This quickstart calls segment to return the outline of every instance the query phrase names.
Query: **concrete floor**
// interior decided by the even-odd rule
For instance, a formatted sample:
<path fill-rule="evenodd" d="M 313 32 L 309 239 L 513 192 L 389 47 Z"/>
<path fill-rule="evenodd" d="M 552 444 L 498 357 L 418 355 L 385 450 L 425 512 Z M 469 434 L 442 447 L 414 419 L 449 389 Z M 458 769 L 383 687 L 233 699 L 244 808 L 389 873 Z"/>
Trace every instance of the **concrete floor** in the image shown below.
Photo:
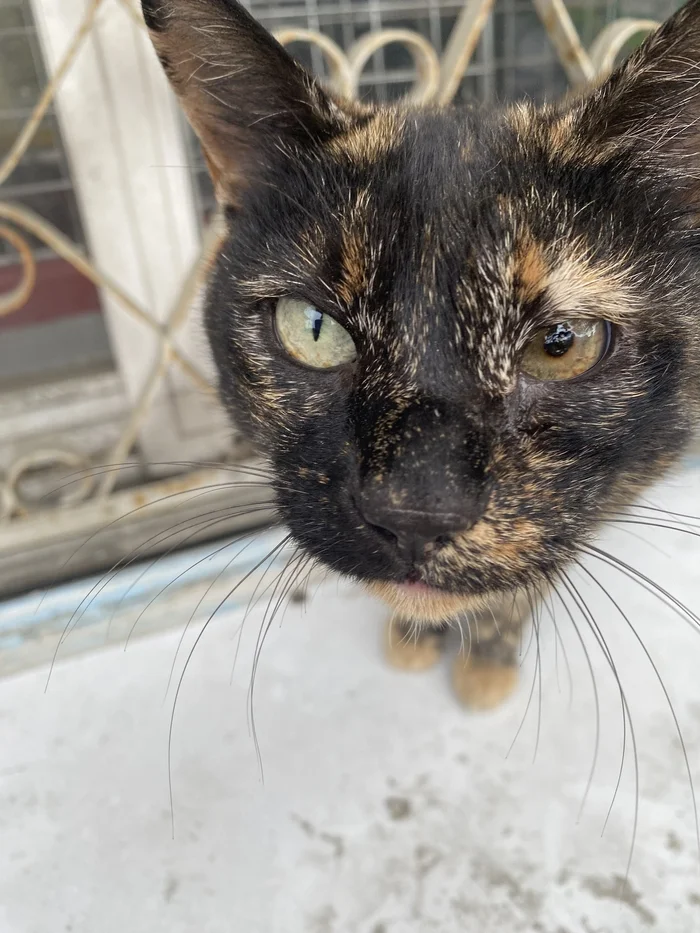
<path fill-rule="evenodd" d="M 628 881 L 624 878 L 632 841 L 637 794 L 630 729 L 621 783 L 604 835 L 600 835 L 615 791 L 623 745 L 620 692 L 591 636 L 584 635 L 597 681 L 600 712 L 599 753 L 585 808 L 579 817 L 596 746 L 596 710 L 588 663 L 571 621 L 559 606 L 557 618 L 566 655 L 545 618 L 541 642 L 541 700 L 534 645 L 525 653 L 521 691 L 493 715 L 470 715 L 453 702 L 446 665 L 424 674 L 399 674 L 384 667 L 381 652 L 382 609 L 353 588 L 333 582 L 321 588 L 307 607 L 291 606 L 282 625 L 271 628 L 257 674 L 254 709 L 264 773 L 263 784 L 247 719 L 247 696 L 261 610 L 248 617 L 232 679 L 240 607 L 217 617 L 197 646 L 182 686 L 174 722 L 172 763 L 175 839 L 172 835 L 168 785 L 168 730 L 174 690 L 163 700 L 184 617 L 170 617 L 174 629 L 133 642 L 126 653 L 116 646 L 59 662 L 45 694 L 46 666 L 0 681 L 0 933 L 472 933 L 688 933 L 700 929 L 700 864 L 689 780 L 673 718 L 647 657 L 624 620 L 591 584 L 581 583 L 612 651 L 632 715 L 639 764 L 638 829 Z M 622 577 L 602 572 L 655 660 L 677 713 L 695 782 L 700 788 L 700 639 L 692 628 Z M 624 530 L 606 534 L 603 545 L 653 575 L 680 598 L 700 610 L 700 539 L 642 528 L 653 540 L 648 544 Z M 700 478 L 694 471 L 653 495 L 655 503 L 700 514 Z M 195 634 L 193 630 L 177 660 L 178 671 Z"/>

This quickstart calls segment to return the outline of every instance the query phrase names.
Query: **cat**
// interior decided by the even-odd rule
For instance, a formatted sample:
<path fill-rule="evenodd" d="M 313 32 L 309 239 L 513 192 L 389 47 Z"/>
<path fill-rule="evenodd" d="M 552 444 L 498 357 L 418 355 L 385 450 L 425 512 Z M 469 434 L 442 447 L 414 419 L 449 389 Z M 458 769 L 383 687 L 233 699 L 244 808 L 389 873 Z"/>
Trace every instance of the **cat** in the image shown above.
<path fill-rule="evenodd" d="M 327 567 L 363 583 L 393 608 L 389 656 L 402 667 L 424 667 L 436 661 L 445 624 L 456 621 L 470 636 L 454 667 L 454 685 L 462 701 L 481 708 L 499 704 L 515 687 L 522 626 L 544 594 L 565 579 L 566 568 L 586 552 L 605 517 L 627 506 L 677 462 L 697 426 L 700 400 L 700 0 L 690 0 L 606 79 L 583 95 L 539 108 L 524 102 L 494 110 L 407 105 L 373 106 L 341 99 L 323 88 L 234 0 L 142 0 L 145 20 L 160 61 L 202 146 L 227 229 L 208 284 L 204 321 L 219 379 L 221 400 L 272 466 L 278 508 L 297 544 Z"/>

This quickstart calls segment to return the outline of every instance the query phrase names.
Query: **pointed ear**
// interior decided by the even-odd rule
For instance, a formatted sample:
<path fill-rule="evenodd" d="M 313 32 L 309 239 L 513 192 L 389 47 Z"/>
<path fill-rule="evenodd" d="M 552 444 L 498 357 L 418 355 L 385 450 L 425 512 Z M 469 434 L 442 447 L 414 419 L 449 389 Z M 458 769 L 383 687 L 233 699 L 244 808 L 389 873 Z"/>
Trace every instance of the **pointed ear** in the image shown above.
<path fill-rule="evenodd" d="M 352 121 L 352 105 L 343 108 L 324 90 L 236 0 L 142 0 L 144 18 L 157 54 L 191 124 L 200 139 L 219 201 L 234 205 L 242 189 L 253 181 L 275 157 L 279 159 L 281 150 L 318 145 L 347 129 Z"/>
<path fill-rule="evenodd" d="M 677 178 L 682 171 L 694 176 L 695 188 L 700 180 L 700 0 L 691 0 L 657 30 L 605 81 L 581 105 L 574 122 L 589 151 L 599 163 L 626 152 L 641 171 L 670 172 Z"/>

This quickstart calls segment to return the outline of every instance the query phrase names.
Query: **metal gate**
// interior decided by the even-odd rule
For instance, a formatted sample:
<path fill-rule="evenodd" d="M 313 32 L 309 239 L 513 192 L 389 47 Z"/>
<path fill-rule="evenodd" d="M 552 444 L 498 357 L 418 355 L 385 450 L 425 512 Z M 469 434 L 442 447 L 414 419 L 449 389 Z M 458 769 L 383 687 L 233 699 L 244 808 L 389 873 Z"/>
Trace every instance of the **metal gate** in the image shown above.
<path fill-rule="evenodd" d="M 219 229 L 211 192 L 195 139 L 185 126 L 148 41 L 137 5 L 125 0 L 0 0 L 0 461 L 0 594 L 111 565 L 136 549 L 140 556 L 198 538 L 193 518 L 224 503 L 233 518 L 216 526 L 219 535 L 251 522 L 244 506 L 257 494 L 232 484 L 249 453 L 217 405 L 199 317 L 199 292 Z M 281 0 L 251 0 L 249 7 L 299 58 L 344 94 L 386 100 L 406 95 L 421 101 L 556 96 L 568 86 L 596 80 L 648 32 L 675 6 L 635 5 L 633 19 L 619 3 L 584 0 L 568 8 L 559 0 Z M 268 512 L 257 512 L 255 521 L 269 520 Z"/>

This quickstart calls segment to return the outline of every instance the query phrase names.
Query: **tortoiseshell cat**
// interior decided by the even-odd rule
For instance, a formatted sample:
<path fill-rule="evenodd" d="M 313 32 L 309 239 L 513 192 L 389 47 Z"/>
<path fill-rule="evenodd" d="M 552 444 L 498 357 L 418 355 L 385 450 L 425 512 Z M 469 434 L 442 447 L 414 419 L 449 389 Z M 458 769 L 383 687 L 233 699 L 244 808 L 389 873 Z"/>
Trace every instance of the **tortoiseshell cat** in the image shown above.
<path fill-rule="evenodd" d="M 158 55 L 203 146 L 228 229 L 207 290 L 206 326 L 220 378 L 221 396 L 274 467 L 279 508 L 299 545 L 333 569 L 362 581 L 394 607 L 398 631 L 421 627 L 416 643 L 395 637 L 393 659 L 407 667 L 428 664 L 436 655 L 436 625 L 479 611 L 479 635 L 457 662 L 455 682 L 460 697 L 477 707 L 496 704 L 515 684 L 518 631 L 532 600 L 577 556 L 610 510 L 624 506 L 675 462 L 694 428 L 700 401 L 700 0 L 691 0 L 590 96 L 539 109 L 525 103 L 494 112 L 405 106 L 373 107 L 342 101 L 323 90 L 235 0 L 143 0 L 145 18 Z"/>

